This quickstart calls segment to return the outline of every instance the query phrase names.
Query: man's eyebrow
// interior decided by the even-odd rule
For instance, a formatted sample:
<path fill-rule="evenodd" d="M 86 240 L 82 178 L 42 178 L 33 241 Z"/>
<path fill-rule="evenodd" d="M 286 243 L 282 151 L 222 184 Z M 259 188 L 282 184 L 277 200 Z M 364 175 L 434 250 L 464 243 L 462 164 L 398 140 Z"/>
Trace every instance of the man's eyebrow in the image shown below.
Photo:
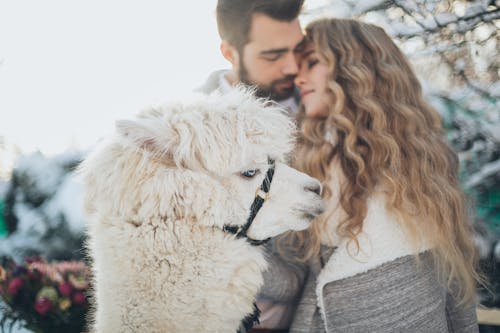
<path fill-rule="evenodd" d="M 275 49 L 265 50 L 260 52 L 260 55 L 277 54 L 285 53 L 289 51 L 289 48 L 281 48 L 279 49 Z"/>

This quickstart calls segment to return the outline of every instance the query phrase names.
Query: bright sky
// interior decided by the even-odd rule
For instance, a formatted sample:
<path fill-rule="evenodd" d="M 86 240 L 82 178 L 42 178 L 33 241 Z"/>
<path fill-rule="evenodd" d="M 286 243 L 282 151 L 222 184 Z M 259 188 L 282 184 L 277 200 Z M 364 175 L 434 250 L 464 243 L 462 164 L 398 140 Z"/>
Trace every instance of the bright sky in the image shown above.
<path fill-rule="evenodd" d="M 115 119 L 129 117 L 147 106 L 160 103 L 190 91 L 201 84 L 211 71 L 229 66 L 220 54 L 214 13 L 216 0 L 181 1 L 149 0 L 138 1 L 118 0 L 0 0 L 0 136 L 8 145 L 18 145 L 25 154 L 38 149 L 49 155 L 62 152 L 69 147 L 86 148 L 113 130 Z"/>

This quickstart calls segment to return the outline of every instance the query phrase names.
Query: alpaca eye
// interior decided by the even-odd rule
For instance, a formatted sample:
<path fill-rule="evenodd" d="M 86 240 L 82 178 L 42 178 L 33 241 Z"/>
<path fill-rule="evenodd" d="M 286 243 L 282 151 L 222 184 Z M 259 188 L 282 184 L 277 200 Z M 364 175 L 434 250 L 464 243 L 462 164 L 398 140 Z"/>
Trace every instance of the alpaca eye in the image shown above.
<path fill-rule="evenodd" d="M 248 178 L 252 178 L 257 174 L 259 170 L 257 169 L 251 169 L 249 170 L 243 171 L 239 174 L 243 177 Z"/>

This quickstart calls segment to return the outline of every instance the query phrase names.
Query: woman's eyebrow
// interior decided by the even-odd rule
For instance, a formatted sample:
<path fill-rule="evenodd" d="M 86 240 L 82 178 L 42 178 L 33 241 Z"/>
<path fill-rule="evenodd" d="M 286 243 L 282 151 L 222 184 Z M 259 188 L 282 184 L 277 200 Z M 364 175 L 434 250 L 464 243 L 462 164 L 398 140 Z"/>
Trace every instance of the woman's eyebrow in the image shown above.
<path fill-rule="evenodd" d="M 302 56 L 305 58 L 306 57 L 313 53 L 315 53 L 315 50 L 314 49 L 310 49 L 310 50 L 305 51 Z"/>
<path fill-rule="evenodd" d="M 299 53 L 303 52 L 305 47 L 306 47 L 307 44 L 307 40 L 305 36 L 294 48 L 293 51 L 295 53 Z"/>

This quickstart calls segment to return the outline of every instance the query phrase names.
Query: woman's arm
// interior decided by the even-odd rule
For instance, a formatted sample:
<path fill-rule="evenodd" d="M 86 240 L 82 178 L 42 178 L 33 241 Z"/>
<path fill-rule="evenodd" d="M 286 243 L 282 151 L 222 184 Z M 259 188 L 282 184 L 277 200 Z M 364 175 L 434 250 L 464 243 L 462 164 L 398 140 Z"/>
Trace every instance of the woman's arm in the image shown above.
<path fill-rule="evenodd" d="M 474 304 L 466 306 L 462 306 L 458 305 L 456 301 L 451 294 L 447 294 L 446 309 L 447 316 L 448 320 L 448 324 L 450 332 L 478 332 L 478 327 L 476 309 L 476 305 Z"/>
<path fill-rule="evenodd" d="M 266 258 L 268 262 L 268 269 L 263 273 L 264 280 L 264 284 L 257 296 L 257 306 L 261 310 L 260 319 L 261 325 L 257 326 L 261 328 L 284 329 L 288 329 L 294 313 L 297 302 L 302 292 L 303 285 L 307 274 L 307 265 L 299 262 L 290 258 L 284 258 L 279 252 L 276 246 L 276 242 L 272 240 L 265 246 Z M 294 249 L 284 249 L 292 258 Z"/>
<path fill-rule="evenodd" d="M 283 247 L 282 248 L 286 257 L 283 257 L 279 252 L 277 246 L 276 241 L 272 240 L 265 245 L 265 253 L 268 264 L 268 269 L 264 273 L 264 285 L 259 293 L 259 297 L 268 299 L 277 302 L 285 303 L 293 301 L 299 296 L 307 274 L 307 264 L 294 259 L 294 249 Z"/>

